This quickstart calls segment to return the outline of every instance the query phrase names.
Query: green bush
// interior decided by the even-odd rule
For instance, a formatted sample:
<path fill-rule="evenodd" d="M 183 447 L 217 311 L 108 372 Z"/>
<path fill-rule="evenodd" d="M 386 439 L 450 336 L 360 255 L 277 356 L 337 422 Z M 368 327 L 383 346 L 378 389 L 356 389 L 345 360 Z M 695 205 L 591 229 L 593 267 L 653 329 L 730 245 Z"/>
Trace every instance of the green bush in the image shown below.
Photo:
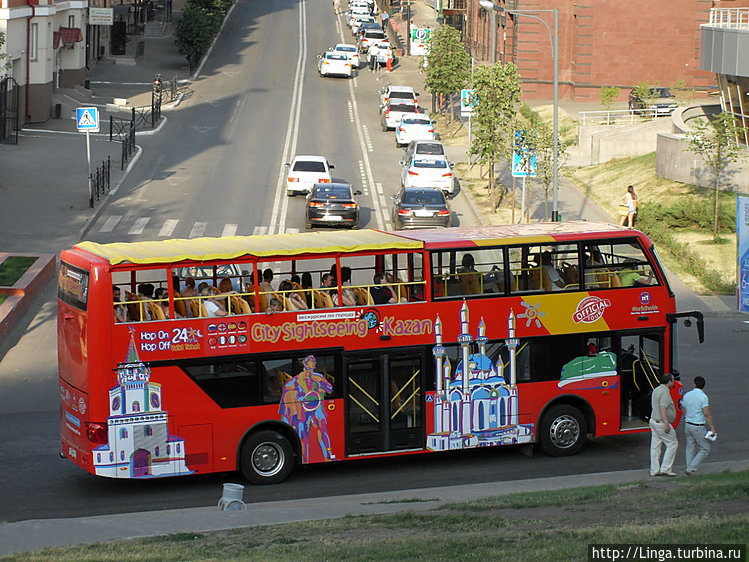
<path fill-rule="evenodd" d="M 218 31 L 225 16 L 232 3 L 228 0 L 189 0 L 175 32 L 175 39 L 179 52 L 189 60 L 200 57 L 206 53 Z"/>

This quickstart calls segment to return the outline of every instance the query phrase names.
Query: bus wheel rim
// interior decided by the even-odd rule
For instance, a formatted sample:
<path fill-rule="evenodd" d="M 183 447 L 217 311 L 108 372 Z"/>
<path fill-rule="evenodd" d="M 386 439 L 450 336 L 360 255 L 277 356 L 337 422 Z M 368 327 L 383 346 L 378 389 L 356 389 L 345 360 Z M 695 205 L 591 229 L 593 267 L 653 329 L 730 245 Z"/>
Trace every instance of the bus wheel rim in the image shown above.
<path fill-rule="evenodd" d="M 275 444 L 266 442 L 257 446 L 252 453 L 252 465 L 256 473 L 268 477 L 275 475 L 281 470 L 284 464 L 284 454 L 282 449 Z"/>
<path fill-rule="evenodd" d="M 564 449 L 571 447 L 579 440 L 580 432 L 580 427 L 577 420 L 572 416 L 564 415 L 555 419 L 551 425 L 549 433 L 552 442 L 557 448 Z"/>

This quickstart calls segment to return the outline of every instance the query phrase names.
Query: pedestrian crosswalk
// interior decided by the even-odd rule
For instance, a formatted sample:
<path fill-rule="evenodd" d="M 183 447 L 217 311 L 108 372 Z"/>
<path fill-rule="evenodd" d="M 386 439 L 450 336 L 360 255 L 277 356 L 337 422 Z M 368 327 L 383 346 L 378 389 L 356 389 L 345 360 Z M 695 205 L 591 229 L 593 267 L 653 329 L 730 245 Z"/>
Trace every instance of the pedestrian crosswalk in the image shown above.
<path fill-rule="evenodd" d="M 243 225 L 232 223 L 213 223 L 205 221 L 188 221 L 171 218 L 159 221 L 153 217 L 127 217 L 115 214 L 102 217 L 93 230 L 105 234 L 137 236 L 146 239 L 187 238 L 206 237 L 224 237 L 254 235 L 263 235 L 271 233 L 268 225 Z M 294 233 L 300 232 L 299 228 L 286 228 L 285 232 Z"/>

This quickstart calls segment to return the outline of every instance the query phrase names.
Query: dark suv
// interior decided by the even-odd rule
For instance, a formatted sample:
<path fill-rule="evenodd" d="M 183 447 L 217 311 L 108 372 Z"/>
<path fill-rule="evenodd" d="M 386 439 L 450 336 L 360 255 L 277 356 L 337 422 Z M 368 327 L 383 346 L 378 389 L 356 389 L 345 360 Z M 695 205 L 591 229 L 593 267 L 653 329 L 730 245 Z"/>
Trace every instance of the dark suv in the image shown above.
<path fill-rule="evenodd" d="M 425 188 L 405 187 L 396 195 L 390 196 L 394 201 L 392 218 L 396 229 L 406 229 L 440 227 L 451 227 L 451 211 L 442 190 L 435 188 Z"/>

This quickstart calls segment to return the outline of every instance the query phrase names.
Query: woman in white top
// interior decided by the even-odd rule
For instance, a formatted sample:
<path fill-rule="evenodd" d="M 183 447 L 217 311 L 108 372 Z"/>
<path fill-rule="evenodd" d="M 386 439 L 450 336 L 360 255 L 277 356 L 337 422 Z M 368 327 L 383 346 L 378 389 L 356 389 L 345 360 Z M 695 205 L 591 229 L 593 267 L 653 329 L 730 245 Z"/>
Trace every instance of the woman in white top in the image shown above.
<path fill-rule="evenodd" d="M 626 193 L 623 199 L 623 204 L 627 206 L 627 215 L 621 216 L 620 223 L 621 226 L 627 225 L 629 228 L 633 228 L 635 215 L 637 212 L 637 197 L 633 185 L 629 185 Z"/>

